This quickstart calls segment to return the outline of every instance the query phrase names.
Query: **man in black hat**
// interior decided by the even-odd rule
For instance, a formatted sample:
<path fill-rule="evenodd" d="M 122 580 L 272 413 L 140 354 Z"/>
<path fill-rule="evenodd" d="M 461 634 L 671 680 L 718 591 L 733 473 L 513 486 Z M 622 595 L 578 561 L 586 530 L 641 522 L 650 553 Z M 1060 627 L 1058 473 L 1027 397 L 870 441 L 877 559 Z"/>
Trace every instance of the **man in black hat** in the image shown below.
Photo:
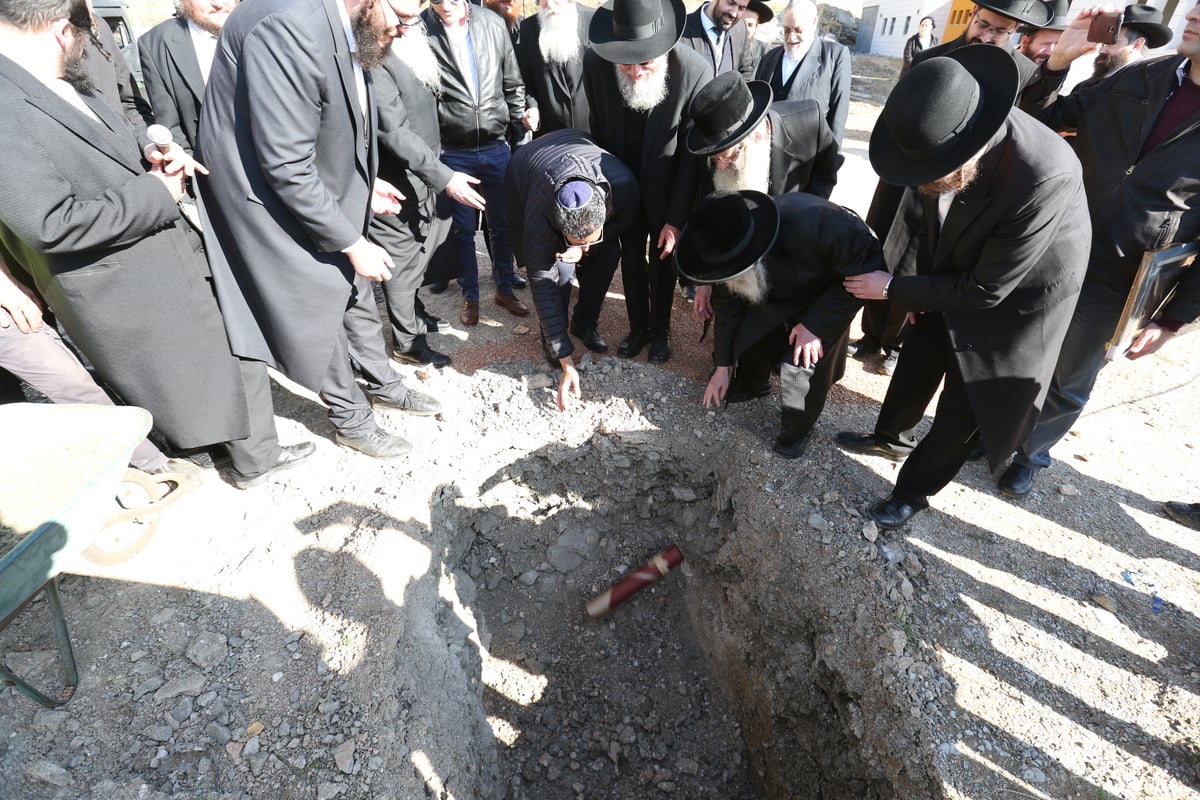
<path fill-rule="evenodd" d="M 1093 74 L 1077 86 L 1087 86 L 1104 79 L 1126 65 L 1147 56 L 1149 50 L 1162 47 L 1172 40 L 1172 30 L 1161 22 L 1161 12 L 1152 6 L 1144 5 L 1130 5 L 1125 8 L 1123 22 L 1115 43 L 1098 45 L 1093 65 Z"/>
<path fill-rule="evenodd" d="M 711 62 L 715 75 L 737 70 L 748 80 L 753 80 L 757 63 L 754 51 L 749 46 L 749 32 L 741 19 L 749 0 L 709 0 L 687 16 L 681 42 L 690 46 Z"/>
<path fill-rule="evenodd" d="M 1025 105 L 1054 131 L 1077 131 L 1073 147 L 1082 167 L 1091 219 L 1092 236 L 1087 275 L 1056 366 L 1051 387 L 1035 428 L 1021 442 L 1013 462 L 999 482 L 1002 493 L 1017 498 L 1030 493 L 1037 471 L 1052 464 L 1049 451 L 1068 431 L 1082 412 L 1105 360 L 1108 341 L 1114 332 L 1144 253 L 1175 243 L 1200 240 L 1200 7 L 1188 11 L 1177 55 L 1137 62 L 1090 86 L 1076 86 L 1070 95 L 1056 96 L 1072 61 L 1096 50 L 1097 44 L 1087 42 L 1087 30 L 1098 9 L 1083 10 L 1067 29 L 1044 67 L 1040 78 L 1025 94 Z M 1169 303 L 1131 344 L 1130 359 L 1156 353 L 1182 326 L 1200 317 L 1200 270 L 1187 269 Z M 1155 29 L 1154 17 L 1131 6 L 1135 13 L 1127 17 L 1158 43 L 1171 34 L 1169 28 Z"/>
<path fill-rule="evenodd" d="M 892 299 L 915 318 L 872 434 L 841 432 L 837 441 L 848 450 L 898 461 L 906 458 L 891 497 L 872 506 L 868 514 L 884 529 L 900 528 L 955 476 L 981 438 L 994 471 L 1035 422 L 1083 279 L 1090 228 L 1079 166 L 1062 139 L 1011 106 L 1018 90 L 1017 67 L 1004 51 L 991 47 L 962 47 L 945 57 L 918 63 L 895 87 L 870 138 L 871 164 L 886 182 L 907 187 L 892 235 L 907 234 L 912 246 L 896 250 L 915 260 L 915 270 L 896 263 L 897 276 L 881 272 L 846 279 L 847 289 L 861 299 Z M 929 433 L 918 443 L 913 433 L 943 378 L 945 382 Z"/>
<path fill-rule="evenodd" d="M 696 197 L 700 161 L 688 152 L 683 142 L 692 98 L 712 76 L 711 67 L 691 48 L 679 43 L 686 13 L 678 0 L 614 0 L 595 11 L 589 31 L 591 49 L 584 55 L 584 78 L 591 111 L 591 131 L 597 143 L 632 168 L 641 188 L 640 213 L 622 238 L 621 274 L 631 332 L 618 348 L 618 356 L 634 357 L 649 345 L 649 361 L 663 363 L 671 356 L 669 331 L 676 276 L 670 257 Z"/>
<path fill-rule="evenodd" d="M 559 409 L 566 410 L 567 395 L 580 396 L 579 378 L 572 356 L 574 349 L 568 330 L 594 352 L 605 353 L 609 347 L 597 330 L 601 307 L 621 255 L 620 235 L 638 214 L 638 182 L 628 167 L 582 132 L 566 129 L 546 135 L 519 149 L 510 162 L 507 184 L 511 214 L 511 238 L 515 254 L 527 267 L 547 357 L 563 367 L 558 397 Z M 580 288 L 574 314 L 567 326 L 572 277 L 576 277 Z"/>
<path fill-rule="evenodd" d="M 1055 0 L 1052 4 L 1053 17 L 1047 24 L 1041 27 L 1030 25 L 1020 27 L 1021 39 L 1017 50 L 1036 64 L 1041 65 L 1046 61 L 1069 22 L 1069 0 Z"/>
<path fill-rule="evenodd" d="M 703 401 L 706 408 L 727 401 L 735 381 L 748 385 L 769 384 L 771 367 L 779 363 L 782 392 L 782 429 L 772 449 L 784 458 L 798 458 L 806 448 L 812 428 L 823 409 L 828 390 L 843 375 L 848 327 L 860 304 L 842 285 L 843 278 L 887 269 L 877 239 L 855 214 L 824 199 L 802 193 L 786 194 L 774 199 L 755 191 L 712 193 L 698 205 L 681 237 L 677 257 L 680 273 L 698 284 L 714 285 L 716 368 L 706 388 Z"/>
<path fill-rule="evenodd" d="M 781 100 L 814 99 L 820 104 L 836 142 L 840 145 L 844 136 L 849 107 L 851 74 L 849 50 L 844 46 L 821 37 L 818 25 L 818 10 L 812 0 L 789 0 L 781 16 L 783 44 L 768 51 L 759 63 L 754 77 L 770 84 L 775 97 Z"/>
<path fill-rule="evenodd" d="M 527 18 L 521 23 L 516 55 L 527 93 L 527 107 L 539 109 L 540 123 L 535 135 L 541 135 L 565 128 L 587 131 L 591 122 L 586 92 L 583 88 L 583 53 L 587 43 L 587 32 L 593 13 L 592 9 L 570 0 L 540 0 L 540 12 Z"/>
<path fill-rule="evenodd" d="M 756 65 L 761 59 L 767 49 L 764 43 L 756 38 L 758 26 L 771 21 L 774 16 L 773 10 L 762 0 L 751 0 L 746 6 L 742 13 L 742 20 L 747 30 L 748 47 Z"/>
<path fill-rule="evenodd" d="M 1022 25 L 1037 29 L 1046 26 L 1053 18 L 1052 8 L 1041 0 L 981 0 L 974 5 L 966 30 L 955 39 L 924 51 L 914 56 L 913 67 L 930 58 L 946 55 L 958 48 L 972 44 L 982 44 L 996 46 L 1012 56 L 1019 70 L 1021 85 L 1025 86 L 1036 77 L 1036 65 L 1024 55 L 1007 47 L 1012 35 L 1016 33 Z"/>

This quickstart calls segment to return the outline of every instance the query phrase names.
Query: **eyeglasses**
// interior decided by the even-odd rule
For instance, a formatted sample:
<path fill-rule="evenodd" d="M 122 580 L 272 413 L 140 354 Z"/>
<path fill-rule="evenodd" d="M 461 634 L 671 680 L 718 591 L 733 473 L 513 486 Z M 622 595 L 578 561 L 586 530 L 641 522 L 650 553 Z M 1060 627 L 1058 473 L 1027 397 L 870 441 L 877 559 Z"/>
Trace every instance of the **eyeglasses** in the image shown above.
<path fill-rule="evenodd" d="M 995 37 L 997 42 L 1005 42 L 1016 30 L 1015 28 L 1011 29 L 1002 28 L 994 26 L 986 22 L 979 18 L 977 12 L 972 17 L 973 24 L 977 25 L 982 33 L 986 34 L 990 34 Z"/>
<path fill-rule="evenodd" d="M 574 242 L 569 238 L 564 235 L 563 239 L 567 246 L 568 247 L 575 247 L 584 248 L 593 247 L 603 242 L 604 240 L 604 236 L 603 229 L 601 229 L 599 238 L 593 241 L 582 242 L 578 241 Z"/>
<path fill-rule="evenodd" d="M 395 27 L 398 29 L 410 29 L 419 26 L 423 24 L 423 20 L 420 16 L 416 16 L 406 21 L 402 20 L 398 21 Z"/>

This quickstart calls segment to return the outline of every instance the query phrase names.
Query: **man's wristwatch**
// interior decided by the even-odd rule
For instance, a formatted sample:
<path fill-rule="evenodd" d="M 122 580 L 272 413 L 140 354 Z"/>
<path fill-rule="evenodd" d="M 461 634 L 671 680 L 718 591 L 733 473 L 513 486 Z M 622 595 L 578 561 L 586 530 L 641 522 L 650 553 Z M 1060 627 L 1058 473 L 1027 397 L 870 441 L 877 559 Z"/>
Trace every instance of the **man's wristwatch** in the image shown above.
<path fill-rule="evenodd" d="M 889 299 L 889 294 L 890 286 L 894 277 L 889 277 L 888 281 L 884 286 L 882 290 L 882 295 L 884 300 Z"/>

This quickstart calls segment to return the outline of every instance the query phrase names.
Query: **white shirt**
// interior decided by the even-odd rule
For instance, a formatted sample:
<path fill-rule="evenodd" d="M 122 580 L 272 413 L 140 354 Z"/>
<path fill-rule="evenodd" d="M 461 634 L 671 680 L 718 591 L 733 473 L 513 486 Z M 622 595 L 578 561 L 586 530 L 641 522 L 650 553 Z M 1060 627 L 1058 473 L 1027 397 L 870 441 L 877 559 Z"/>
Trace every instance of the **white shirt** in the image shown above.
<path fill-rule="evenodd" d="M 957 194 L 954 190 L 943 194 L 939 195 L 938 200 L 938 207 L 939 229 L 943 226 L 946 218 L 953 202 Z"/>
<path fill-rule="evenodd" d="M 96 123 L 103 124 L 97 115 L 86 103 L 73 86 L 63 79 L 59 78 L 48 81 L 43 81 L 44 85 L 52 91 Z"/>
<path fill-rule="evenodd" d="M 189 20 L 187 24 L 193 46 L 203 81 L 207 84 L 212 63 L 216 55 L 217 37 L 212 34 L 197 27 L 193 21 Z"/>
<path fill-rule="evenodd" d="M 781 84 L 786 87 L 787 83 L 804 58 L 811 50 L 816 41 L 814 40 L 809 42 L 807 47 L 799 60 L 792 60 L 789 56 L 785 46 L 781 62 Z"/>
<path fill-rule="evenodd" d="M 337 9 L 344 29 L 344 33 L 351 53 L 358 99 L 360 115 L 365 118 L 368 100 L 364 73 L 362 67 L 354 56 L 356 52 L 356 43 L 354 37 L 352 25 L 345 5 L 341 0 L 337 0 L 334 4 Z"/>
<path fill-rule="evenodd" d="M 715 63 L 719 64 L 723 55 L 723 48 L 726 40 L 725 35 L 726 32 L 718 28 L 715 23 L 710 17 L 708 11 L 711 4 L 707 3 L 700 9 L 700 14 L 702 25 L 713 49 Z"/>
<path fill-rule="evenodd" d="M 444 26 L 461 73 L 472 91 L 473 98 L 477 103 L 479 99 L 479 81 L 473 53 L 473 43 L 471 39 L 468 24 L 464 24 L 452 26 Z"/>

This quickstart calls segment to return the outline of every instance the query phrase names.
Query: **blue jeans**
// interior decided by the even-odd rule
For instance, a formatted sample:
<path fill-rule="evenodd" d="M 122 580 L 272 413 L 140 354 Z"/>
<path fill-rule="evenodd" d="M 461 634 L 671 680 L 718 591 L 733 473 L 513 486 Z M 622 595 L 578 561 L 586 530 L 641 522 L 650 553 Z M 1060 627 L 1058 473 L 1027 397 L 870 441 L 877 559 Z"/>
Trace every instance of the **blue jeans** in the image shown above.
<path fill-rule="evenodd" d="M 1107 342 L 1113 333 L 1126 301 L 1127 291 L 1109 284 L 1085 280 L 1074 315 L 1063 343 L 1046 400 L 1034 429 L 1018 449 L 1014 463 L 1043 469 L 1051 464 L 1050 449 L 1065 436 L 1078 418 L 1089 398 L 1099 373 L 1106 363 Z"/>
<path fill-rule="evenodd" d="M 443 149 L 440 159 L 453 170 L 471 175 L 481 182 L 474 187 L 486 200 L 485 214 L 491 253 L 493 279 L 498 294 L 511 295 L 514 273 L 512 252 L 505 209 L 505 180 L 511 153 L 507 143 L 502 142 L 477 150 Z M 465 301 L 479 301 L 478 265 L 475 247 L 476 210 L 468 206 L 455 202 L 453 206 L 453 224 L 451 234 L 457 245 L 462 273 L 458 278 Z"/>

